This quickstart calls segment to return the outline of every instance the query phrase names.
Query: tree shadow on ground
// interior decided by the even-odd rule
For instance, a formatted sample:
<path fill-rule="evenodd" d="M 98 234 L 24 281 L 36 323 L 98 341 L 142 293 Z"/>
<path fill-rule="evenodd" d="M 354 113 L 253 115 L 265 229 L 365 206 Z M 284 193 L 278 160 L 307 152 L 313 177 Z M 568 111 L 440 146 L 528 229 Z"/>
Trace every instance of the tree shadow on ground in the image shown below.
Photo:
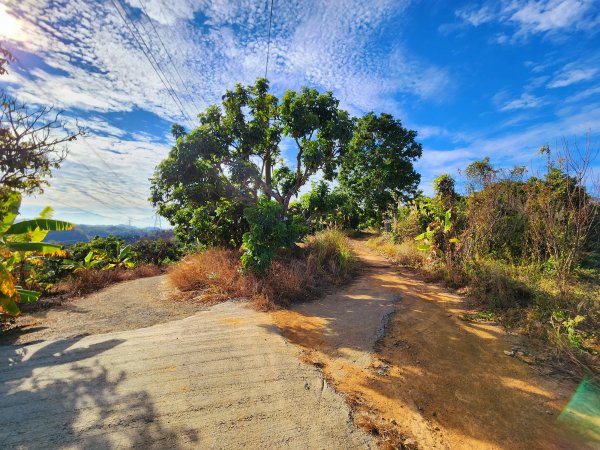
<path fill-rule="evenodd" d="M 148 392 L 142 390 L 135 392 L 120 390 L 121 385 L 126 381 L 125 372 L 115 370 L 102 364 L 97 357 L 121 344 L 122 340 L 112 339 L 84 346 L 79 337 L 51 342 L 45 345 L 19 346 L 0 346 L 0 441 L 4 448 L 55 449 L 69 447 L 102 449 L 117 448 L 179 448 L 183 440 L 189 444 L 198 441 L 198 436 L 193 432 L 164 425 L 158 419 L 153 401 Z"/>

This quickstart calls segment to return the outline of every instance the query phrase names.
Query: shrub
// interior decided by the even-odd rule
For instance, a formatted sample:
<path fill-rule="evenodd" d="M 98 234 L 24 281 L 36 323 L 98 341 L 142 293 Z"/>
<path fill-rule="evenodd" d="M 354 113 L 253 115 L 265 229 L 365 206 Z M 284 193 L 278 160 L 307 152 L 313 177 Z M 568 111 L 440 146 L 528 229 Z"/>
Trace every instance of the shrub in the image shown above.
<path fill-rule="evenodd" d="M 277 255 L 262 272 L 243 270 L 239 252 L 222 248 L 212 248 L 200 253 L 190 254 L 168 271 L 168 280 L 179 290 L 199 297 L 206 301 L 219 301 L 235 298 L 245 298 L 251 300 L 256 308 L 264 311 L 316 296 L 323 286 L 340 282 L 348 276 L 354 266 L 354 260 L 345 236 L 340 232 L 327 231 L 307 239 L 304 248 L 298 250 L 297 254 Z"/>
<path fill-rule="evenodd" d="M 263 272 L 268 266 L 274 255 L 276 250 L 283 246 L 292 244 L 296 238 L 295 227 L 282 220 L 282 208 L 280 204 L 265 197 L 261 197 L 255 206 L 249 207 L 244 210 L 244 216 L 249 224 L 249 231 L 243 234 L 243 246 L 244 252 L 241 257 L 242 267 L 246 270 L 250 269 L 259 272 Z"/>
<path fill-rule="evenodd" d="M 530 305 L 534 297 L 534 293 L 533 289 L 520 279 L 524 276 L 524 269 L 513 266 L 497 261 L 490 261 L 482 260 L 470 264 L 466 271 L 469 282 L 469 291 L 472 296 L 484 304 L 494 309 L 503 309 L 513 307 L 522 307 Z"/>
<path fill-rule="evenodd" d="M 396 244 L 389 235 L 383 235 L 367 240 L 367 245 L 385 255 L 399 265 L 417 269 L 425 268 L 427 254 L 417 249 L 417 244 L 413 238 L 409 238 Z"/>
<path fill-rule="evenodd" d="M 136 263 L 151 264 L 159 266 L 170 262 L 179 260 L 181 258 L 183 251 L 181 243 L 176 238 L 159 238 L 153 239 L 147 238 L 143 238 L 133 243 L 132 248 L 135 256 L 134 257 Z"/>
<path fill-rule="evenodd" d="M 327 230 L 316 234 L 306 239 L 306 249 L 316 260 L 317 267 L 325 273 L 339 279 L 346 278 L 351 272 L 355 266 L 356 260 L 349 245 L 348 239 L 341 231 L 335 230 Z"/>

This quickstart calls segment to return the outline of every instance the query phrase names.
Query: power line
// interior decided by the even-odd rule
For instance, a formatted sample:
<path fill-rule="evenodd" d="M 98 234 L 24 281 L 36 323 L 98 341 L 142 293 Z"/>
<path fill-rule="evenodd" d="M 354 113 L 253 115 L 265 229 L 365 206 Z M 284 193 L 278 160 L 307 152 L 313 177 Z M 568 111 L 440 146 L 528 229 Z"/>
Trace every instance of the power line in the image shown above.
<path fill-rule="evenodd" d="M 273 4 L 273 0 L 271 0 L 270 3 L 269 23 L 268 34 L 267 53 L 266 57 L 265 74 L 265 79 L 267 79 L 268 67 L 269 62 L 270 46 L 271 37 L 272 19 Z"/>
<path fill-rule="evenodd" d="M 68 183 L 64 183 L 66 186 L 70 186 L 86 196 L 107 207 L 116 213 L 114 216 L 119 217 L 122 215 L 122 211 L 112 205 L 110 205 L 101 200 L 78 187 Z M 130 199 L 117 192 L 113 191 L 112 186 L 110 186 L 102 180 L 96 179 L 94 174 L 90 167 L 81 161 L 77 161 L 77 163 L 85 167 L 88 172 L 94 177 L 89 180 L 96 183 L 101 182 L 111 194 L 116 195 L 129 202 Z M 83 142 L 87 147 L 93 151 L 96 155 L 109 170 L 122 184 L 126 184 L 122 179 L 104 159 L 91 144 L 88 143 L 84 138 L 79 142 Z M 96 216 L 112 220 L 115 218 L 89 211 L 54 199 L 53 202 L 68 208 L 74 209 L 82 212 L 82 213 Z M 36 78 L 31 78 L 33 82 L 42 93 L 49 97 L 47 93 L 41 84 Z M 146 217 L 141 218 L 134 218 L 133 221 L 141 221 L 146 219 Z M 17 62 L 21 67 L 21 68 L 26 70 L 26 68 L 18 59 Z M 143 194 L 131 191 L 139 195 L 145 195 Z M 140 209 L 139 205 L 136 209 Z"/>
<path fill-rule="evenodd" d="M 194 104 L 194 99 L 187 85 L 184 81 L 171 56 L 171 54 L 166 47 L 159 33 L 155 26 L 153 21 L 147 12 L 143 1 L 141 0 L 139 2 L 143 11 L 151 25 L 153 29 L 168 57 L 171 63 L 171 67 L 174 69 L 187 93 L 190 100 L 192 106 L 198 107 Z"/>
<path fill-rule="evenodd" d="M 150 64 L 178 108 L 182 114 L 182 117 L 188 121 L 188 125 L 192 128 L 193 126 L 193 122 L 189 116 L 184 110 L 183 104 L 172 87 L 168 79 L 160 67 L 138 29 L 130 18 L 125 7 L 122 6 L 121 0 L 118 0 L 127 18 L 122 14 L 115 0 L 111 0 L 111 1 L 117 12 L 127 27 L 132 36 L 150 63 Z"/>

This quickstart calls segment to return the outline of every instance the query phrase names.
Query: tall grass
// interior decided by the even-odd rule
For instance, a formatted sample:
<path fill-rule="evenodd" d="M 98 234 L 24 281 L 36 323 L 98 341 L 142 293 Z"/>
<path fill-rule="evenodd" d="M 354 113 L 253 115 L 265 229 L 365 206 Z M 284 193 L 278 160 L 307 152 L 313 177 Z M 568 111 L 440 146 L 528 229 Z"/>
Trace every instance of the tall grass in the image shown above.
<path fill-rule="evenodd" d="M 477 302 L 486 311 L 491 312 L 504 325 L 519 330 L 529 337 L 546 341 L 554 351 L 552 358 L 559 364 L 564 361 L 575 362 L 577 366 L 600 375 L 600 362 L 597 356 L 600 351 L 600 276 L 595 272 L 572 278 L 566 290 L 558 284 L 555 277 L 535 266 L 520 266 L 499 260 L 489 259 L 477 259 L 448 268 L 440 258 L 428 259 L 426 253 L 418 250 L 412 238 L 396 244 L 391 235 L 381 235 L 368 240 L 367 245 L 388 257 L 400 265 L 418 270 L 430 280 L 440 280 L 453 287 L 463 287 L 471 298 Z M 561 364 L 561 370 L 574 364 Z"/>
<path fill-rule="evenodd" d="M 411 239 L 408 239 L 398 243 L 390 236 L 386 235 L 381 235 L 372 238 L 367 241 L 368 246 L 383 254 L 399 265 L 412 268 L 419 269 L 423 268 L 426 263 L 426 254 L 418 249 L 415 241 Z"/>
<path fill-rule="evenodd" d="M 304 246 L 293 254 L 279 255 L 274 259 L 263 273 L 243 273 L 240 261 L 240 252 L 222 248 L 212 248 L 202 252 L 189 255 L 169 270 L 167 280 L 180 291 L 188 293 L 205 301 L 219 301 L 238 298 L 249 299 L 257 309 L 264 310 L 276 309 L 294 302 L 315 297 L 323 287 L 341 282 L 349 277 L 356 264 L 346 237 L 339 231 L 324 231 L 306 239 Z"/>

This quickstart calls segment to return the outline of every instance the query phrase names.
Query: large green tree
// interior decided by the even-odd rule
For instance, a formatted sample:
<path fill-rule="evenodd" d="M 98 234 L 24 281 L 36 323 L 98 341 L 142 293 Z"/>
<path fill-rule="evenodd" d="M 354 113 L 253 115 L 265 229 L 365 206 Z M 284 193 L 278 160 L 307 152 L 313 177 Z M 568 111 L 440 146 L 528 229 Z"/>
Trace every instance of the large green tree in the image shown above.
<path fill-rule="evenodd" d="M 348 147 L 348 151 L 342 160 L 339 176 L 340 185 L 351 193 L 362 210 L 365 218 L 380 225 L 385 212 L 395 207 L 402 200 L 406 200 L 415 195 L 421 176 L 414 170 L 413 163 L 422 155 L 422 146 L 415 140 L 418 133 L 403 127 L 400 121 L 385 113 L 378 116 L 373 113 L 369 113 L 357 120 L 353 136 Z"/>
<path fill-rule="evenodd" d="M 259 78 L 253 86 L 238 85 L 223 96 L 221 104 L 211 106 L 199 115 L 200 125 L 187 133 L 181 126 L 174 126 L 172 132 L 177 141 L 166 159 L 159 164 L 152 180 L 152 203 L 158 208 L 158 212 L 171 222 L 180 238 L 188 242 L 198 241 L 206 244 L 239 245 L 248 225 L 243 218 L 243 208 L 256 205 L 261 194 L 279 204 L 282 218 L 286 216 L 290 201 L 315 173 L 322 171 L 326 180 L 332 178 L 352 136 L 353 122 L 346 111 L 340 109 L 331 92 L 321 93 L 314 89 L 304 88 L 300 92 L 287 91 L 280 100 L 269 92 L 268 81 Z M 281 154 L 282 145 L 295 149 L 292 165 L 285 164 Z"/>

